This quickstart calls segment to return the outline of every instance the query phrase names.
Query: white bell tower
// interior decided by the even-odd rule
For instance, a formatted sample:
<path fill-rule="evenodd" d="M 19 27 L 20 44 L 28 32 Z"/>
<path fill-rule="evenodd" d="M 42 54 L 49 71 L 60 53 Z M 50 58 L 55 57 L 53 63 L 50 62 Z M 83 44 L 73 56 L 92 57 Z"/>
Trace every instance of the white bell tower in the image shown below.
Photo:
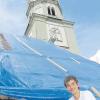
<path fill-rule="evenodd" d="M 75 23 L 69 21 L 65 21 L 62 15 L 62 12 L 59 4 L 59 0 L 28 0 L 28 9 L 26 14 L 28 19 L 28 24 L 25 34 L 26 35 L 30 37 L 32 37 L 38 39 L 45 40 L 49 42 L 51 42 L 60 47 L 61 47 L 65 48 L 74 53 L 78 54 L 79 52 L 78 48 L 76 44 L 76 40 L 73 28 L 73 24 Z"/>

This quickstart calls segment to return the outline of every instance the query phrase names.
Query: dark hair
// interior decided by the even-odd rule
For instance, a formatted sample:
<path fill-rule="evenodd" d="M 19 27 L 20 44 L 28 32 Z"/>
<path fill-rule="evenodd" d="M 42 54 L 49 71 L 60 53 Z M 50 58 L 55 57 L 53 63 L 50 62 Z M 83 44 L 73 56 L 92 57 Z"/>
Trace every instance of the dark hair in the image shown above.
<path fill-rule="evenodd" d="M 66 82 L 67 84 L 70 80 L 74 80 L 77 84 L 78 82 L 78 81 L 76 77 L 71 75 L 66 77 L 65 76 L 64 84 L 66 88 Z"/>

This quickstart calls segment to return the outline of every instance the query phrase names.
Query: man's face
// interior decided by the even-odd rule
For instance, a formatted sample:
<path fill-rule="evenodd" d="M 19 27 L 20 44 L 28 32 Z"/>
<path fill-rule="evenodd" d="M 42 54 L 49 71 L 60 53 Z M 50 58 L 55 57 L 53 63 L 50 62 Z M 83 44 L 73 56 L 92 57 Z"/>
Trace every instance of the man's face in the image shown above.
<path fill-rule="evenodd" d="M 78 89 L 78 86 L 75 80 L 71 79 L 73 80 L 71 80 L 68 82 L 66 84 L 67 87 L 66 87 L 68 91 L 72 93 L 73 94 L 75 94 Z"/>

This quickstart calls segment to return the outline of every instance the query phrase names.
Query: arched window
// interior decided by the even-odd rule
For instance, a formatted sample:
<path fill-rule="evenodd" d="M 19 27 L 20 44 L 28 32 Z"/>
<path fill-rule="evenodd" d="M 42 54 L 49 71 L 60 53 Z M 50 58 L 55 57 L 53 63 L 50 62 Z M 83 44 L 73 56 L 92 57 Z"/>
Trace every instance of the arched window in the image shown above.
<path fill-rule="evenodd" d="M 48 7 L 48 14 L 51 15 L 50 7 Z"/>
<path fill-rule="evenodd" d="M 53 7 L 52 6 L 51 12 L 52 10 L 52 15 L 55 16 L 55 11 Z"/>

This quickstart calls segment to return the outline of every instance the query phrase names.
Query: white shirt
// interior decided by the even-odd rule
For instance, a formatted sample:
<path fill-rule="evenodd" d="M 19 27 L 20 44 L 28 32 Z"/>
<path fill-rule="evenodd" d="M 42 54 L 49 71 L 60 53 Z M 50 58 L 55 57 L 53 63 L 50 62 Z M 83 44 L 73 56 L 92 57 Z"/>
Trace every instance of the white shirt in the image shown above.
<path fill-rule="evenodd" d="M 96 99 L 91 92 L 87 90 L 88 91 L 80 91 L 80 96 L 79 100 L 96 100 Z M 73 96 L 68 100 L 75 100 Z"/>

